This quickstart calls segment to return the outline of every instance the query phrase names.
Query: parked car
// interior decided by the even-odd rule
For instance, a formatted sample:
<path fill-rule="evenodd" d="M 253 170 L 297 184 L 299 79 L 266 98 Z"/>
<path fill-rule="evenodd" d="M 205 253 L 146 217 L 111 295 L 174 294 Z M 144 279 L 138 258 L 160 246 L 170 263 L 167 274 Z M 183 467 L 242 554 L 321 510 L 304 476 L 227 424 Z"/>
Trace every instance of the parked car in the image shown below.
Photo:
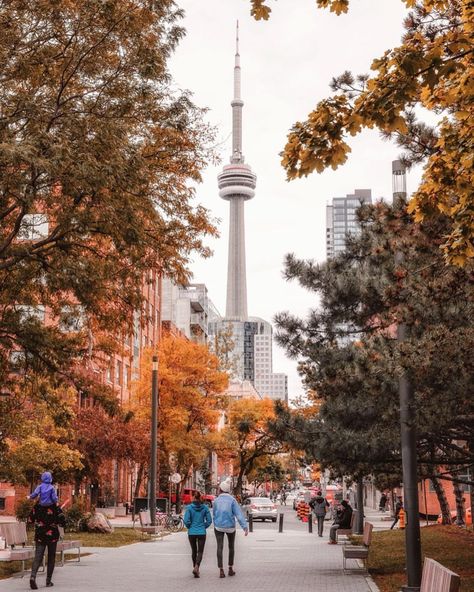
<path fill-rule="evenodd" d="M 299 491 L 293 501 L 293 509 L 296 510 L 300 502 L 305 500 L 305 497 L 304 492 Z"/>
<path fill-rule="evenodd" d="M 472 523 L 472 517 L 471 508 L 467 508 L 466 511 L 465 515 L 466 525 L 471 525 Z M 451 514 L 451 518 L 453 522 L 454 523 L 455 523 L 457 516 L 457 512 L 456 510 L 452 510 L 450 514 Z M 437 521 L 437 523 L 442 524 L 442 514 L 439 514 Z"/>
<path fill-rule="evenodd" d="M 258 519 L 264 521 L 269 519 L 276 523 L 277 517 L 277 510 L 276 506 L 269 498 L 259 497 L 250 497 L 243 502 L 242 507 L 244 513 L 248 519 L 251 515 L 253 520 Z"/>

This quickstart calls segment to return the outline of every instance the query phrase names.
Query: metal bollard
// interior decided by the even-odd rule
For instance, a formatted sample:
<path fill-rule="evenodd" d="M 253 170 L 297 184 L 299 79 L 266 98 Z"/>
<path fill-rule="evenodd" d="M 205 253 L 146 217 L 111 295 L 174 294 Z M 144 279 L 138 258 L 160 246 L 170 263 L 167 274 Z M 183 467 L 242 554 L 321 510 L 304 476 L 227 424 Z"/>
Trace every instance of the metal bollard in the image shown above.
<path fill-rule="evenodd" d="M 311 533 L 313 532 L 313 526 L 312 513 L 311 510 L 308 516 L 308 532 Z"/>
<path fill-rule="evenodd" d="M 249 526 L 249 532 L 252 533 L 253 531 L 253 518 L 252 514 L 249 514 L 248 518 Z"/>
<path fill-rule="evenodd" d="M 282 513 L 280 513 L 279 518 L 279 528 L 278 532 L 281 533 L 283 532 L 283 528 L 284 514 Z"/>

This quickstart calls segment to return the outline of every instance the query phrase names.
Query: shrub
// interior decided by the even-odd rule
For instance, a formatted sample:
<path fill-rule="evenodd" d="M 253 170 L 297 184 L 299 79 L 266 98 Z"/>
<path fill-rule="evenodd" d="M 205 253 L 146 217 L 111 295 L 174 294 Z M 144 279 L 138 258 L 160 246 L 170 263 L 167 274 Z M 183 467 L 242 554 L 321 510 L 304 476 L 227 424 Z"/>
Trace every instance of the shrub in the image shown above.
<path fill-rule="evenodd" d="M 35 502 L 27 498 L 25 498 L 17 501 L 15 508 L 15 515 L 18 521 L 22 522 L 26 522 L 33 506 L 34 506 Z"/>
<path fill-rule="evenodd" d="M 90 514 L 84 512 L 82 504 L 78 503 L 74 503 L 69 509 L 65 511 L 66 526 L 66 530 L 70 532 L 76 532 L 80 531 L 85 530 L 85 525 Z"/>

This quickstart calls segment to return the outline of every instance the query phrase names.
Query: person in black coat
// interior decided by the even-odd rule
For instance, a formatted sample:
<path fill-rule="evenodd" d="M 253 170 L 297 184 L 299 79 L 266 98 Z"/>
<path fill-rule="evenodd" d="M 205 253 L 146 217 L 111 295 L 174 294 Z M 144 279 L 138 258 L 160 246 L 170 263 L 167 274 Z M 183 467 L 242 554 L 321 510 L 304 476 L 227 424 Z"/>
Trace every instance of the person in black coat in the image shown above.
<path fill-rule="evenodd" d="M 397 496 L 397 501 L 395 507 L 395 513 L 394 520 L 390 528 L 391 529 L 393 529 L 397 523 L 399 519 L 400 511 L 403 507 L 403 505 L 402 496 Z"/>
<path fill-rule="evenodd" d="M 32 509 L 29 516 L 28 521 L 35 524 L 35 556 L 33 562 L 30 579 L 30 589 L 38 589 L 36 578 L 37 572 L 43 560 L 46 548 L 48 551 L 46 582 L 47 587 L 53 586 L 51 579 L 54 571 L 57 545 L 60 535 L 58 526 L 65 527 L 65 517 L 61 508 L 56 504 L 45 506 L 37 504 Z"/>
<path fill-rule="evenodd" d="M 351 526 L 351 520 L 353 511 L 348 501 L 342 499 L 340 508 L 337 513 L 336 518 L 333 524 L 330 529 L 329 539 L 329 544 L 337 544 L 336 539 L 336 532 L 339 528 L 344 529 L 349 529 Z"/>

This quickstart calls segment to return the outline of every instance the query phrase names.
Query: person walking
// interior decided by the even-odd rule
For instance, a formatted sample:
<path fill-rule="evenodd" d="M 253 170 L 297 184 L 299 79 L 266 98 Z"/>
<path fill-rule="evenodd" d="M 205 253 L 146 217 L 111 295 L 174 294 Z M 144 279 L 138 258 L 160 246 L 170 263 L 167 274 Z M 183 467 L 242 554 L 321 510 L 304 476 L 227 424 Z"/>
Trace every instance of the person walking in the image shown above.
<path fill-rule="evenodd" d="M 48 551 L 46 582 L 46 586 L 49 587 L 53 586 L 52 577 L 54 571 L 56 554 L 57 543 L 60 537 L 59 526 L 65 527 L 65 517 L 61 508 L 56 504 L 44 506 L 37 502 L 33 507 L 27 520 L 35 525 L 35 556 L 33 562 L 30 578 L 30 588 L 35 590 L 39 588 L 36 583 L 36 577 L 39 567 L 42 563 L 46 548 Z"/>
<path fill-rule="evenodd" d="M 201 493 L 197 491 L 194 495 L 192 503 L 187 506 L 184 517 L 184 523 L 188 530 L 188 538 L 192 552 L 193 569 L 192 571 L 195 578 L 200 578 L 199 570 L 203 555 L 206 539 L 206 530 L 212 523 L 212 518 L 208 506 L 202 503 Z"/>
<path fill-rule="evenodd" d="M 236 518 L 247 537 L 248 533 L 248 525 L 242 512 L 240 507 L 234 497 L 230 494 L 231 488 L 231 484 L 229 480 L 225 480 L 220 485 L 220 493 L 213 503 L 213 510 L 214 528 L 217 544 L 217 557 L 218 567 L 220 571 L 220 578 L 225 578 L 225 573 L 223 567 L 223 555 L 224 537 L 227 536 L 229 549 L 228 572 L 228 576 L 233 576 L 237 573 L 234 570 L 235 545 L 236 527 Z"/>
<path fill-rule="evenodd" d="M 351 526 L 351 519 L 353 511 L 348 501 L 342 499 L 341 506 L 337 513 L 336 518 L 333 524 L 330 529 L 329 540 L 328 544 L 337 544 L 336 537 L 336 532 L 339 528 L 344 529 L 349 529 Z"/>
<path fill-rule="evenodd" d="M 379 511 L 384 512 L 385 512 L 386 508 L 387 500 L 387 494 L 386 496 L 385 492 L 382 492 L 379 502 Z"/>
<path fill-rule="evenodd" d="M 283 505 L 286 506 L 286 501 L 287 495 L 285 490 L 283 489 L 282 488 L 280 496 L 281 502 L 282 507 Z"/>
<path fill-rule="evenodd" d="M 314 498 L 310 502 L 310 506 L 317 520 L 318 528 L 318 536 L 321 537 L 323 536 L 324 521 L 325 519 L 327 509 L 330 505 L 326 498 L 322 496 L 322 492 L 319 490 Z"/>
<path fill-rule="evenodd" d="M 403 505 L 402 496 L 397 496 L 397 501 L 395 507 L 395 511 L 394 520 L 390 528 L 391 529 L 393 529 L 399 520 L 400 510 L 403 509 Z"/>

